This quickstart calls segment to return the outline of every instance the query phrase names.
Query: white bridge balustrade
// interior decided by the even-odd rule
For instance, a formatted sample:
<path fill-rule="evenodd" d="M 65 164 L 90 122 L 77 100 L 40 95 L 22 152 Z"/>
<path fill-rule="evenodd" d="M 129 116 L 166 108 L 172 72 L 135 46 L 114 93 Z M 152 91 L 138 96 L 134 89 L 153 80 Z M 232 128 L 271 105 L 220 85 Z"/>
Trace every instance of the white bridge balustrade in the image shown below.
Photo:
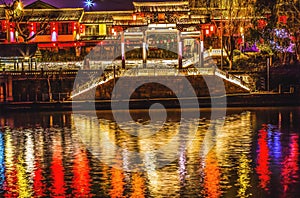
<path fill-rule="evenodd" d="M 37 65 L 37 70 L 39 70 L 42 68 L 45 70 L 60 70 L 58 69 L 62 68 L 65 70 L 71 70 L 84 69 L 84 61 L 70 61 L 68 62 L 39 62 Z M 104 69 L 108 66 L 112 65 L 113 64 L 121 66 L 121 61 L 96 61 L 90 60 L 89 63 L 89 68 L 87 69 L 100 69 L 98 68 Z M 178 60 L 160 60 L 162 61 L 154 60 L 148 60 L 147 65 L 147 67 L 151 67 L 151 65 L 157 65 L 161 64 L 164 67 L 173 67 L 177 65 L 178 65 Z M 197 56 L 191 58 L 185 59 L 182 60 L 182 67 L 185 68 L 189 67 L 198 63 L 199 61 L 199 55 L 195 55 Z M 135 66 L 142 66 L 142 61 L 140 60 L 126 60 L 126 66 L 134 65 Z M 210 58 L 208 52 L 204 52 L 204 59 Z M 204 67 L 208 67 L 207 62 L 205 59 Z"/>
<path fill-rule="evenodd" d="M 113 79 L 118 76 L 114 75 L 114 72 L 104 72 L 104 74 L 99 77 L 96 77 L 85 83 L 81 85 L 77 85 L 79 86 L 74 90 L 71 93 L 70 99 L 71 98 L 73 98 L 82 94 L 92 89 L 97 87 L 97 86 L 105 83 Z"/>
<path fill-rule="evenodd" d="M 239 78 L 233 75 L 227 73 L 219 69 L 217 69 L 216 68 L 215 75 L 220 77 L 226 80 L 243 88 L 244 89 L 248 90 L 246 91 L 251 91 L 251 90 L 249 86 L 249 85 L 242 80 L 242 78 Z"/>
<path fill-rule="evenodd" d="M 67 62 L 41 62 L 37 64 L 37 70 L 40 70 L 42 68 L 45 70 L 60 70 L 58 69 L 63 68 L 65 70 L 76 70 L 83 67 L 83 61 L 71 61 Z"/>
<path fill-rule="evenodd" d="M 100 76 L 93 77 L 90 81 L 78 86 L 75 90 L 73 90 L 70 97 L 71 99 L 84 93 L 90 90 L 115 78 L 120 77 L 124 77 L 129 76 L 127 77 L 149 76 L 171 76 L 186 75 L 190 76 L 197 75 L 215 75 L 240 87 L 248 91 L 250 91 L 249 87 L 242 79 L 235 76 L 227 73 L 215 67 L 214 65 L 209 67 L 199 68 L 186 68 L 180 70 L 176 68 L 172 68 L 165 66 L 161 63 L 151 68 L 142 68 L 140 64 L 130 69 L 115 69 L 108 71 L 104 71 L 104 73 Z M 211 65 L 211 62 L 208 62 L 208 65 Z"/>

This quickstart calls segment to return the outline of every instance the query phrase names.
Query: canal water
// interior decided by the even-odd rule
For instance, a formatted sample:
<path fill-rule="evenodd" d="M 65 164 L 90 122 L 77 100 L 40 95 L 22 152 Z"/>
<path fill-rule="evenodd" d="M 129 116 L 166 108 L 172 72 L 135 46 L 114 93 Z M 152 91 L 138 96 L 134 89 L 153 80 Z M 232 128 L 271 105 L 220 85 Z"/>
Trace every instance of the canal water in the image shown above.
<path fill-rule="evenodd" d="M 210 109 L 203 109 L 199 118 L 187 118 L 181 119 L 181 112 L 177 110 L 168 110 L 165 114 L 165 122 L 160 119 L 164 115 L 158 110 L 153 110 L 150 116 L 146 110 L 130 111 L 131 118 L 116 122 L 111 111 L 99 111 L 96 118 L 89 112 L 74 113 L 70 112 L 18 113 L 8 113 L 0 116 L 0 197 L 139 197 L 296 197 L 300 194 L 299 163 L 300 108 L 286 108 L 261 108 L 227 109 L 226 116 L 210 120 Z M 123 116 L 120 110 L 119 115 Z"/>

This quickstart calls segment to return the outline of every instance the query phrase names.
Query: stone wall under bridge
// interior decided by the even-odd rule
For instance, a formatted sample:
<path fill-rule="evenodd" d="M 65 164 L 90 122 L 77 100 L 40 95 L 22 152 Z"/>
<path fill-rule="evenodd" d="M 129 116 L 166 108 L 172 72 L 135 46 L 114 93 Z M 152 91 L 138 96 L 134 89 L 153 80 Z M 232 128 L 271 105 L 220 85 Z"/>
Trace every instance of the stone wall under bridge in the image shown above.
<path fill-rule="evenodd" d="M 121 89 L 127 89 L 134 86 L 136 84 L 141 85 L 131 94 L 131 99 L 139 99 L 162 98 L 172 98 L 176 97 L 175 93 L 167 87 L 162 84 L 154 83 L 142 83 L 144 82 L 159 81 L 163 83 L 165 81 L 169 81 L 174 83 L 177 90 L 173 90 L 181 95 L 186 96 L 192 95 L 189 93 L 185 93 L 187 90 L 183 83 L 182 83 L 185 77 L 193 87 L 197 96 L 200 97 L 208 97 L 212 92 L 215 96 L 219 96 L 223 95 L 221 87 L 225 85 L 226 94 L 248 93 L 250 92 L 234 84 L 213 75 L 209 75 L 205 76 L 205 79 L 200 75 L 195 76 L 152 76 L 148 77 L 144 76 L 140 77 L 122 77 L 126 83 L 122 83 Z M 118 82 L 118 78 L 114 79 L 116 80 L 111 80 L 104 84 L 97 86 L 96 90 L 92 90 L 80 95 L 75 97 L 73 100 L 87 100 L 95 98 L 95 100 L 107 100 L 111 99 L 113 88 L 114 90 L 114 84 Z M 209 80 L 215 84 L 209 90 L 205 81 L 205 80 Z M 118 89 L 116 89 L 114 95 L 119 99 L 123 99 L 123 96 L 118 93 Z M 159 79 L 164 78 L 164 81 Z"/>

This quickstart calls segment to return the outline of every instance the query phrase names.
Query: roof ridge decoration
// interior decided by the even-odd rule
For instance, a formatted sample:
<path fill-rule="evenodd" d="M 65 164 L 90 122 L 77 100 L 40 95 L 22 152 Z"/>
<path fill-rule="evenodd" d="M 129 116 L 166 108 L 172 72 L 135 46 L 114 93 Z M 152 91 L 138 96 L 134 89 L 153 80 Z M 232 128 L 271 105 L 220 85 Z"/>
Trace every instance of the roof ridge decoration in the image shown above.
<path fill-rule="evenodd" d="M 136 6 L 171 6 L 169 5 L 174 6 L 185 5 L 189 5 L 189 1 L 154 1 L 156 2 L 150 1 L 145 1 L 141 2 L 133 1 L 133 5 Z"/>

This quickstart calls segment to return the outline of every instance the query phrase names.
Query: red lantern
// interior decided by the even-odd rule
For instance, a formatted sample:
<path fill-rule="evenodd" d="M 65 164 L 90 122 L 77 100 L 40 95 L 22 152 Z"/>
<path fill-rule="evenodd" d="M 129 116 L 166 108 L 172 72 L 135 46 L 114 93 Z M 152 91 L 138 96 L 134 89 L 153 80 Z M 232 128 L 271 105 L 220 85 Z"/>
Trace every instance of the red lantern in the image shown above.
<path fill-rule="evenodd" d="M 30 29 L 31 34 L 36 33 L 36 23 L 30 23 L 30 27 L 29 25 Z"/>
<path fill-rule="evenodd" d="M 73 30 L 76 31 L 77 29 L 77 23 L 75 22 L 71 25 L 73 25 Z"/>
<path fill-rule="evenodd" d="M 287 22 L 287 16 L 285 15 L 281 16 L 278 18 L 279 23 L 281 23 L 286 24 Z"/>
<path fill-rule="evenodd" d="M 1 24 L 2 28 L 2 29 L 4 32 L 7 28 L 7 22 L 5 21 L 1 21 L 2 26 Z"/>
<path fill-rule="evenodd" d="M 58 31 L 58 24 L 53 22 L 53 24 L 52 22 L 50 26 L 51 30 L 51 35 L 54 31 L 55 32 L 57 33 Z"/>
<path fill-rule="evenodd" d="M 79 28 L 80 30 L 80 34 L 83 34 L 85 29 L 85 25 L 81 24 Z"/>
<path fill-rule="evenodd" d="M 259 20 L 258 21 L 258 28 L 262 29 L 266 27 L 265 26 L 267 25 L 267 22 L 265 20 L 261 19 Z"/>
<path fill-rule="evenodd" d="M 211 34 L 210 33 L 209 29 L 207 29 L 206 28 L 205 33 L 207 36 Z"/>
<path fill-rule="evenodd" d="M 243 43 L 243 39 L 242 38 L 238 38 L 238 41 L 237 41 L 239 45 Z"/>

